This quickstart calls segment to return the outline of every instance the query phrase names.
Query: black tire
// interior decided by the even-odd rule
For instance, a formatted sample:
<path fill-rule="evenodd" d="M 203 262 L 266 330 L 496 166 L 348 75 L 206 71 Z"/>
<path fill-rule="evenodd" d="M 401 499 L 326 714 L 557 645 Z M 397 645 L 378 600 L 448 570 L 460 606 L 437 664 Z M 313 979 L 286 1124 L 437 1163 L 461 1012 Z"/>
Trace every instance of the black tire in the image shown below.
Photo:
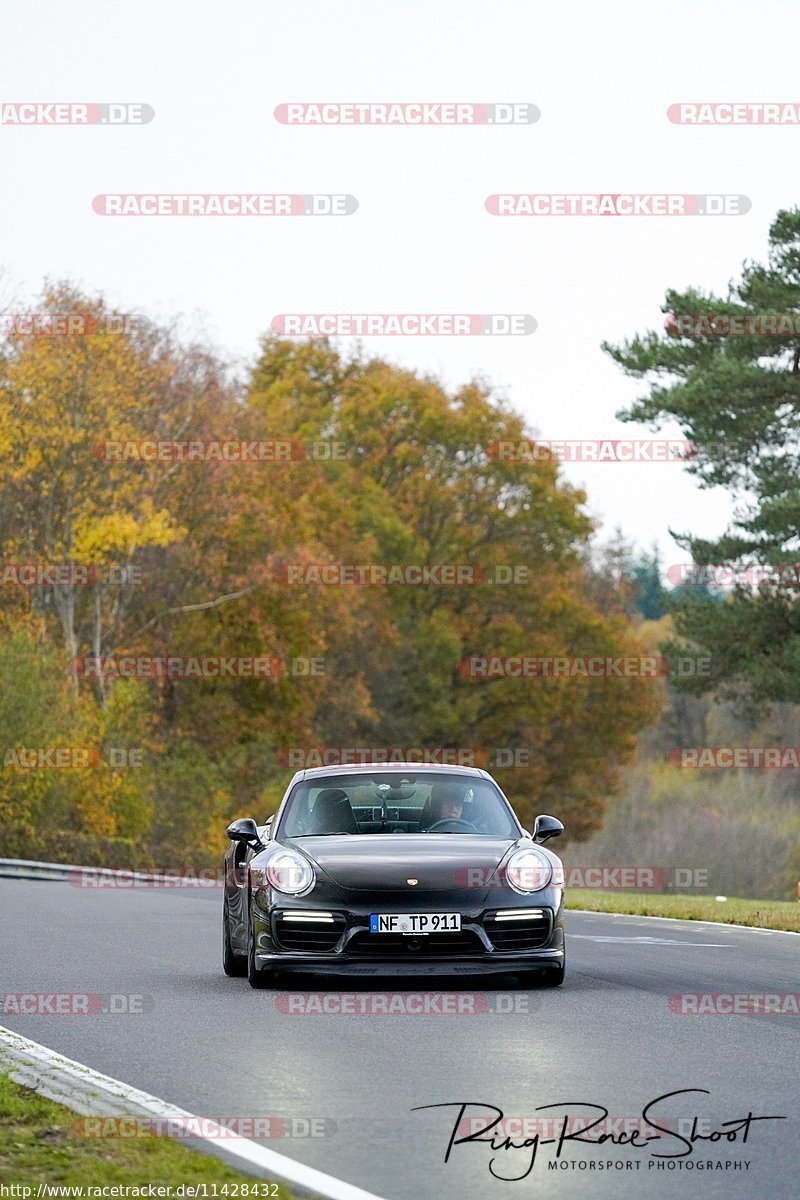
<path fill-rule="evenodd" d="M 222 964 L 225 975 L 231 977 L 244 977 L 247 973 L 247 957 L 235 954 L 230 941 L 229 920 L 227 897 L 223 899 L 223 951 Z"/>
<path fill-rule="evenodd" d="M 524 986 L 536 986 L 545 988 L 562 986 L 565 980 L 565 969 L 566 965 L 565 958 L 559 966 L 549 967 L 535 971 L 528 971 L 520 973 L 518 977 Z"/>
<path fill-rule="evenodd" d="M 544 972 L 541 981 L 543 987 L 557 987 L 563 985 L 565 978 L 565 963 L 563 963 L 558 968 L 551 968 Z"/>
<path fill-rule="evenodd" d="M 246 972 L 250 986 L 255 989 L 264 989 L 270 987 L 273 981 L 273 975 L 271 971 L 257 969 L 255 963 L 255 950 L 253 932 L 252 914 L 248 911 L 248 926 Z"/>

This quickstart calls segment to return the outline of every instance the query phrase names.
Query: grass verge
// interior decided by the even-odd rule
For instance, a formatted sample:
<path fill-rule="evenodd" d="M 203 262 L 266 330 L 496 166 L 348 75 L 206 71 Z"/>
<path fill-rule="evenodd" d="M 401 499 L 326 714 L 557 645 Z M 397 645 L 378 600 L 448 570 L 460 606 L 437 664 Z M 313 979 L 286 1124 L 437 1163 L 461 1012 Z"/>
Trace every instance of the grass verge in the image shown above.
<path fill-rule="evenodd" d="M 737 898 L 728 898 L 718 902 L 714 898 L 675 894 L 649 894 L 625 892 L 605 892 L 589 889 L 568 889 L 566 893 L 566 908 L 572 909 L 695 920 L 704 920 L 800 932 L 800 903 L 789 901 L 767 901 Z"/>
<path fill-rule="evenodd" d="M 118 1184 L 134 1187 L 152 1185 L 172 1186 L 206 1184 L 239 1185 L 238 1196 L 242 1195 L 242 1185 L 250 1184 L 250 1196 L 291 1198 L 284 1185 L 269 1184 L 239 1173 L 219 1160 L 194 1151 L 163 1136 L 88 1138 L 77 1133 L 83 1120 L 67 1109 L 14 1082 L 6 1075 L 0 1074 L 0 1183 L 23 1185 L 40 1182 L 87 1187 Z M 236 1197 L 237 1189 L 231 1186 L 227 1195 Z"/>

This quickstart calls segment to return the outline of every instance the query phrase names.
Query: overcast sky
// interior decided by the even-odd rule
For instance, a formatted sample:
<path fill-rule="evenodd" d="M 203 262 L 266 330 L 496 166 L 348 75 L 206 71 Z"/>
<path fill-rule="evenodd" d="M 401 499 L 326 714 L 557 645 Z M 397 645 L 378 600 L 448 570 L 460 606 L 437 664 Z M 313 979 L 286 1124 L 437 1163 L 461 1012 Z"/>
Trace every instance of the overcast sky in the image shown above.
<path fill-rule="evenodd" d="M 549 5 L 535 0 L 311 0 L 286 4 L 241 0 L 229 7 L 207 0 L 84 1 L 78 8 L 48 1 L 5 9 L 1 49 L 2 101 L 142 102 L 153 106 L 155 119 L 143 127 L 1 127 L 0 260 L 25 297 L 33 296 L 44 276 L 72 279 L 122 308 L 162 316 L 185 313 L 232 355 L 252 359 L 259 336 L 277 313 L 457 312 L 533 314 L 539 327 L 531 337 L 368 338 L 366 348 L 455 384 L 481 373 L 515 404 L 543 438 L 650 437 L 648 429 L 619 424 L 614 415 L 638 391 L 601 352 L 598 344 L 663 324 L 660 306 L 667 286 L 724 289 L 744 258 L 763 258 L 769 224 L 777 209 L 795 204 L 799 127 L 688 127 L 669 123 L 666 107 L 680 100 L 798 102 L 796 3 L 690 2 Z M 608 534 L 618 525 L 642 547 L 658 541 L 666 565 L 684 559 L 668 535 L 669 527 L 709 536 L 722 530 L 732 507 L 723 492 L 701 492 L 678 465 L 576 465 L 564 468 L 570 480 L 588 487 L 588 506 Z M 95 194 L 131 192 L 350 193 L 360 200 L 356 215 L 338 218 L 107 218 L 92 211 Z M 299 127 L 276 123 L 272 110 L 285 101 L 384 101 L 532 102 L 543 114 L 535 124 L 513 126 Z M 483 208 L 487 195 L 498 193 L 735 193 L 751 197 L 749 214 L 724 217 L 492 217 Z"/>

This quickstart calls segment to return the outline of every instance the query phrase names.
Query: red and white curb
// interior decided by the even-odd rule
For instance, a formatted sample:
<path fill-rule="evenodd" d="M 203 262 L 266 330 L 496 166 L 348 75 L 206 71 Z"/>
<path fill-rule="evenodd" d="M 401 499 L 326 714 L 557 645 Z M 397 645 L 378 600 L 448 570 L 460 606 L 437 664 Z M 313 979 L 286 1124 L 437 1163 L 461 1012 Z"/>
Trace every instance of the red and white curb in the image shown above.
<path fill-rule="evenodd" d="M 214 1122 L 183 1110 L 152 1095 L 59 1054 L 0 1025 L 0 1069 L 13 1080 L 83 1116 L 134 1117 L 153 1117 L 165 1120 L 175 1119 L 175 1129 L 191 1121 L 204 1131 L 191 1139 L 180 1138 L 181 1144 L 217 1157 L 247 1175 L 287 1184 L 297 1193 L 332 1200 L 382 1200 L 378 1196 L 290 1158 L 244 1137 L 235 1137 Z"/>

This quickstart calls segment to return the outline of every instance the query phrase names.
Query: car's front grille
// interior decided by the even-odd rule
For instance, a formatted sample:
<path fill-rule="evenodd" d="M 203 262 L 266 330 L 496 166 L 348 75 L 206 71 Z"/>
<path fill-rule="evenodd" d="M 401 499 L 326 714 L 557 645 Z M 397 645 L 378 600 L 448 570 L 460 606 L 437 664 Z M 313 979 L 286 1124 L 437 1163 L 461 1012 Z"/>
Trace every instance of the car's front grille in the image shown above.
<path fill-rule="evenodd" d="M 346 945 L 346 953 L 368 956 L 393 957 L 407 955 L 417 957 L 446 957 L 450 955 L 478 954 L 485 953 L 485 947 L 478 936 L 470 930 L 463 930 L 453 933 L 434 933 L 417 937 L 400 934 L 372 934 L 366 931 L 358 931 Z"/>
<path fill-rule="evenodd" d="M 503 910 L 487 913 L 483 927 L 497 951 L 528 950 L 543 946 L 549 941 L 552 929 L 552 910 L 546 909 L 519 910 Z"/>
<path fill-rule="evenodd" d="M 456 932 L 431 933 L 425 936 L 411 936 L 397 933 L 376 935 L 362 929 L 355 932 L 344 945 L 345 954 L 372 958 L 437 957 L 483 954 L 488 952 L 484 943 L 475 931 L 466 928 Z M 285 951 L 328 954 L 334 951 L 347 927 L 347 918 L 341 913 L 318 914 L 280 911 L 273 916 L 273 935 L 278 946 Z M 549 908 L 524 910 L 499 910 L 486 913 L 483 925 L 493 947 L 500 952 L 526 951 L 542 947 L 548 943 L 552 934 L 553 914 Z"/>
<path fill-rule="evenodd" d="M 304 918 L 303 914 L 287 914 L 282 912 L 275 915 L 274 931 L 276 939 L 282 948 L 290 951 L 317 952 L 328 952 L 332 951 L 344 932 L 346 921 L 342 914 L 330 914 L 331 919 L 322 921 L 310 915 Z"/>

